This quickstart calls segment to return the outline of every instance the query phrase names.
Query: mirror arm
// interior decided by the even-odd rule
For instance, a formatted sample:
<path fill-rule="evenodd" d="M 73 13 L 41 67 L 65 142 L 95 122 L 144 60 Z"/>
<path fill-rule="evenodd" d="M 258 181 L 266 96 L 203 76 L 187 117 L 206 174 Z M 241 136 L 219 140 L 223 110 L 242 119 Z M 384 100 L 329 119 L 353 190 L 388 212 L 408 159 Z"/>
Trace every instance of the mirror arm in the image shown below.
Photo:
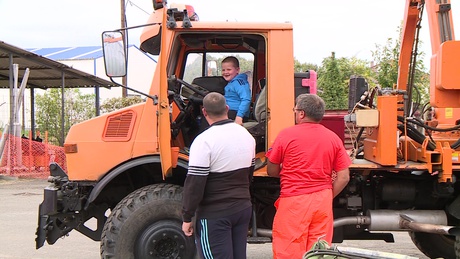
<path fill-rule="evenodd" d="M 157 105 L 158 103 L 158 96 L 156 95 L 153 96 L 142 92 L 129 87 L 118 83 L 114 81 L 112 77 L 110 77 L 110 80 L 115 84 L 121 87 L 134 92 L 144 96 L 153 100 L 154 105 Z"/>
<path fill-rule="evenodd" d="M 131 29 L 140 28 L 149 26 L 154 25 L 161 25 L 161 23 L 151 23 L 147 24 L 145 24 L 134 26 L 121 28 L 119 29 L 114 30 L 116 31 L 125 31 Z"/>

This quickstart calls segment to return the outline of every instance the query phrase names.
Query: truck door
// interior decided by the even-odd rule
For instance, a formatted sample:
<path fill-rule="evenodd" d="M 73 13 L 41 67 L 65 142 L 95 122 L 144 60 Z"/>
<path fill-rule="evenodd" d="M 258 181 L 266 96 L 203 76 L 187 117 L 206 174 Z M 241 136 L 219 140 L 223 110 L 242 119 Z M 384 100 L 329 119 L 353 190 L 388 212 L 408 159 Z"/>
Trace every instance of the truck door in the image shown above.
<path fill-rule="evenodd" d="M 170 115 L 170 107 L 168 97 L 167 71 L 168 63 L 168 58 L 170 55 L 174 31 L 166 27 L 167 21 L 166 8 L 161 9 L 164 11 L 161 32 L 161 43 L 159 59 L 159 64 L 157 64 L 157 72 L 159 72 L 160 83 L 158 107 L 157 112 L 157 129 L 158 145 L 160 156 L 163 179 L 172 174 L 172 163 L 171 140 Z"/>

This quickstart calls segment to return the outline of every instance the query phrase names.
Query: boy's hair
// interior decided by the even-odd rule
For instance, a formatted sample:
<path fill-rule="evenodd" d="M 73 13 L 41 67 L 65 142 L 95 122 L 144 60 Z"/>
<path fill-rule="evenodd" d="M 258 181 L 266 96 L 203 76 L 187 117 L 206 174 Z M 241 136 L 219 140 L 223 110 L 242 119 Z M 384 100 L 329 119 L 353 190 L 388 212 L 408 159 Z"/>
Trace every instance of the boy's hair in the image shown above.
<path fill-rule="evenodd" d="M 236 57 L 232 56 L 227 56 L 229 57 L 224 58 L 221 63 L 232 63 L 235 68 L 239 68 L 239 61 Z"/>

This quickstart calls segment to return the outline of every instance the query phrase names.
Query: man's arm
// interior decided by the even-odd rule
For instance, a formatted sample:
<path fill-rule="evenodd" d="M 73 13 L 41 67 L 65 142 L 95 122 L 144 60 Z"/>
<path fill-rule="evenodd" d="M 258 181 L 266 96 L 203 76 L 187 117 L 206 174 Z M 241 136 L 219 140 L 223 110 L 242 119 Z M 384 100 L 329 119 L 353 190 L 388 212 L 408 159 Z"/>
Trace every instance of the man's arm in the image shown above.
<path fill-rule="evenodd" d="M 281 168 L 280 164 L 275 164 L 269 161 L 267 157 L 267 173 L 269 176 L 276 177 L 280 177 L 280 174 Z"/>
<path fill-rule="evenodd" d="M 205 176 L 187 175 L 184 185 L 183 197 L 182 206 L 183 204 L 182 212 L 183 218 L 183 222 L 191 222 L 196 210 L 203 198 L 207 179 L 207 175 Z"/>
<path fill-rule="evenodd" d="M 345 187 L 348 183 L 350 178 L 349 173 L 349 169 L 347 168 L 337 172 L 337 177 L 333 183 L 333 194 L 335 198 Z"/>

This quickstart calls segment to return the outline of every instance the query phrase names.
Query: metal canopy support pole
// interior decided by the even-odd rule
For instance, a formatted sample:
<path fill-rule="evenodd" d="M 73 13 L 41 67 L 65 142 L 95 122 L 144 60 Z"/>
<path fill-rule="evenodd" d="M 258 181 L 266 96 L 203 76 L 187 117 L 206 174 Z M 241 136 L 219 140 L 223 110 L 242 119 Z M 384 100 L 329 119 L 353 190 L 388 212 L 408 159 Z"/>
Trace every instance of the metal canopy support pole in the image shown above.
<path fill-rule="evenodd" d="M 65 86 L 65 74 L 66 73 L 62 72 L 62 82 L 61 101 L 61 139 L 59 144 L 60 144 L 62 147 L 64 143 L 65 125 L 65 118 L 64 114 L 65 110 L 64 106 L 65 99 L 64 101 L 65 92 L 64 94 Z"/>
<path fill-rule="evenodd" d="M 99 116 L 100 114 L 100 87 L 101 86 L 97 85 L 95 87 L 95 100 L 96 116 Z"/>
<path fill-rule="evenodd" d="M 30 96 L 31 114 L 31 128 L 32 136 L 31 134 L 32 139 L 35 139 L 35 103 L 34 92 L 34 88 L 32 85 L 30 88 Z"/>
<path fill-rule="evenodd" d="M 11 52 L 9 55 L 9 76 L 10 96 L 10 112 L 9 131 L 10 135 L 13 131 L 14 110 L 14 93 L 13 95 L 14 89 L 14 84 L 13 65 L 13 55 Z"/>
<path fill-rule="evenodd" d="M 94 88 L 95 94 L 95 106 L 96 112 L 95 110 L 95 115 L 98 116 L 100 115 L 100 85 L 95 85 L 95 90 Z M 93 61 L 94 71 L 94 75 L 97 75 L 97 65 L 96 60 Z"/>

